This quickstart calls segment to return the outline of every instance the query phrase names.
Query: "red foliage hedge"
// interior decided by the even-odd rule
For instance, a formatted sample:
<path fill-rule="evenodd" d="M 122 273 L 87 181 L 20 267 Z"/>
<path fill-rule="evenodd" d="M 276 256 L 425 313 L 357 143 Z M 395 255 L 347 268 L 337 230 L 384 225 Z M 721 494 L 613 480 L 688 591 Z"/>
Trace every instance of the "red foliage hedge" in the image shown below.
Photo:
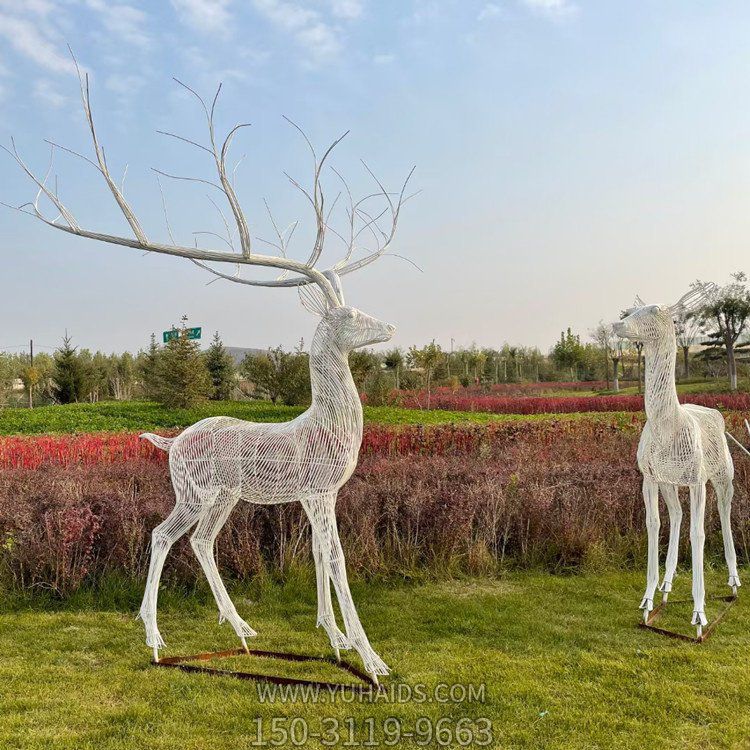
<path fill-rule="evenodd" d="M 643 397 L 638 395 L 570 396 L 508 396 L 473 392 L 469 389 L 454 390 L 440 387 L 431 393 L 429 408 L 456 411 L 466 411 L 513 414 L 575 413 L 582 412 L 641 412 L 644 407 Z M 686 394 L 679 397 L 681 403 L 689 403 L 727 410 L 750 410 L 750 394 L 737 393 L 733 394 Z M 425 408 L 427 404 L 427 391 L 403 391 L 394 398 L 404 408 Z"/>
<path fill-rule="evenodd" d="M 517 422 L 483 426 L 412 428 L 368 427 L 360 465 L 340 494 L 338 516 L 349 569 L 365 575 L 455 570 L 485 572 L 503 564 L 568 568 L 604 560 L 642 563 L 644 517 L 635 452 L 639 432 L 637 420 L 623 428 L 597 419 L 571 421 Z M 170 511 L 174 500 L 164 457 L 130 435 L 0 440 L 5 470 L 0 471 L 0 576 L 23 588 L 44 586 L 63 594 L 112 571 L 141 580 L 145 577 L 151 529 Z M 217 541 L 221 570 L 236 578 L 310 559 L 308 526 L 297 504 L 269 508 L 240 503 Z M 739 556 L 750 558 L 749 462 L 738 456 L 734 520 Z M 185 539 L 177 545 L 165 571 L 168 579 L 192 582 L 202 574 Z M 710 501 L 707 515 L 709 552 L 722 554 L 715 506 Z M 732 415 L 729 426 L 738 430 L 743 414 Z"/>

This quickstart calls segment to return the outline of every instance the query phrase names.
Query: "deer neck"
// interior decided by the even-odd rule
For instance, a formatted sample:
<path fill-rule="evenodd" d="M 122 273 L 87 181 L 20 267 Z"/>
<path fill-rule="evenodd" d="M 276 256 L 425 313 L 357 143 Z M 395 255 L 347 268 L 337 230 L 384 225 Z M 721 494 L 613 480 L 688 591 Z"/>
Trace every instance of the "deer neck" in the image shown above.
<path fill-rule="evenodd" d="M 676 342 L 673 329 L 655 342 L 644 344 L 645 368 L 645 410 L 651 429 L 657 433 L 668 433 L 674 431 L 680 406 L 675 385 Z"/>
<path fill-rule="evenodd" d="M 317 420 L 333 431 L 351 435 L 361 441 L 363 416 L 361 402 L 348 364 L 348 354 L 342 351 L 335 342 L 333 332 L 328 321 L 323 320 L 319 325 L 312 342 L 310 356 L 310 368 L 312 395 L 312 403 L 310 411 Z"/>

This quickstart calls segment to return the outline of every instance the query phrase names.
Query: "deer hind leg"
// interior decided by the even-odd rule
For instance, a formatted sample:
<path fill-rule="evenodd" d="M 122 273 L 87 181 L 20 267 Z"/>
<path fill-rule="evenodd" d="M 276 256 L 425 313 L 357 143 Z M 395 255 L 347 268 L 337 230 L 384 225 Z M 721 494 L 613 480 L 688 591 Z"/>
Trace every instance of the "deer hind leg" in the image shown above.
<path fill-rule="evenodd" d="M 346 636 L 352 648 L 358 652 L 364 663 L 366 669 L 377 682 L 377 675 L 388 675 L 389 669 L 370 644 L 357 613 L 351 594 L 346 573 L 344 555 L 338 533 L 335 514 L 335 494 L 327 494 L 303 500 L 303 505 L 310 520 L 314 535 L 318 536 L 322 556 L 328 560 L 330 576 L 335 588 L 346 630 Z"/>
<path fill-rule="evenodd" d="M 330 579 L 331 575 L 328 556 L 324 554 L 321 545 L 321 541 L 318 534 L 312 533 L 312 539 L 313 555 L 315 564 L 317 585 L 318 605 L 317 626 L 324 628 L 328 635 L 330 642 L 336 653 L 337 660 L 340 659 L 340 650 L 350 648 L 350 644 L 346 636 L 337 626 L 330 590 Z"/>
<path fill-rule="evenodd" d="M 246 638 L 258 635 L 239 615 L 222 581 L 214 556 L 215 539 L 240 498 L 240 492 L 223 490 L 219 494 L 214 504 L 206 508 L 199 520 L 191 537 L 190 542 L 195 554 L 201 565 L 218 606 L 220 622 L 227 621 L 231 624 L 240 639 L 245 650 L 248 650 Z"/>
<path fill-rule="evenodd" d="M 146 586 L 139 614 L 145 626 L 147 645 L 153 649 L 154 660 L 158 662 L 158 649 L 166 646 L 157 627 L 157 604 L 159 584 L 164 563 L 168 553 L 174 543 L 194 525 L 204 510 L 204 506 L 196 500 L 185 502 L 178 497 L 178 502 L 167 518 L 152 531 L 151 555 Z"/>
<path fill-rule="evenodd" d="M 646 512 L 646 522 L 648 538 L 648 552 L 647 583 L 645 592 L 640 607 L 643 611 L 644 621 L 648 620 L 649 614 L 653 608 L 653 601 L 658 583 L 659 569 L 658 553 L 659 531 L 658 484 L 648 479 L 643 480 L 643 495 Z"/>
<path fill-rule="evenodd" d="M 725 556 L 729 576 L 728 585 L 732 588 L 733 594 L 737 595 L 737 589 L 741 585 L 738 573 L 736 555 L 731 526 L 731 507 L 734 491 L 732 479 L 725 477 L 711 481 L 716 493 L 718 509 L 720 517 Z"/>
<path fill-rule="evenodd" d="M 671 591 L 677 564 L 682 511 L 679 499 L 678 487 L 671 485 L 661 484 L 660 488 L 669 512 L 670 526 L 670 532 L 669 543 L 666 560 L 664 578 L 660 590 L 663 595 L 663 602 L 666 602 Z"/>
<path fill-rule="evenodd" d="M 690 486 L 691 510 L 691 540 L 693 585 L 692 589 L 694 604 L 694 609 L 691 624 L 696 626 L 698 638 L 702 635 L 702 628 L 708 623 L 705 614 L 705 590 L 703 564 L 705 534 L 704 525 L 705 513 L 706 485 L 704 484 Z"/>

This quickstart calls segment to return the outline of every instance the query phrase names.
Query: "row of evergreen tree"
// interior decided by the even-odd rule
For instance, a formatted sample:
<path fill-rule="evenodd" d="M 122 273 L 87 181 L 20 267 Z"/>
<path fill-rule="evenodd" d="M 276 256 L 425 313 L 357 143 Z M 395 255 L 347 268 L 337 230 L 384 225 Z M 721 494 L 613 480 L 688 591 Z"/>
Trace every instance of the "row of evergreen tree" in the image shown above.
<path fill-rule="evenodd" d="M 27 355 L 0 355 L 0 403 L 13 403 L 16 381 L 21 380 L 24 388 L 22 404 L 94 402 L 107 399 L 124 400 L 139 398 L 154 400 L 169 406 L 188 406 L 204 399 L 226 400 L 230 398 L 235 384 L 236 369 L 217 332 L 206 352 L 202 352 L 198 342 L 188 338 L 184 324 L 178 335 L 163 346 L 159 346 L 153 334 L 149 349 L 134 356 L 129 353 L 107 355 L 75 347 L 71 338 L 66 334 L 60 347 L 51 356 L 45 353 L 37 354 L 32 365 Z"/>

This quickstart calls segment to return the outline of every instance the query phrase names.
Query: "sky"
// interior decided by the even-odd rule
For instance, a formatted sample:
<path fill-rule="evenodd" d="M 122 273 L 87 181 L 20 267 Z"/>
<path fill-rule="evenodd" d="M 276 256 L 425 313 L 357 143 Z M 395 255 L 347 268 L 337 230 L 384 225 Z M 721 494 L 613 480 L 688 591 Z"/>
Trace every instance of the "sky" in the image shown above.
<path fill-rule="evenodd" d="M 750 221 L 750 4 L 742 0 L 709 3 L 692 0 L 180 0 L 156 3 L 143 0 L 0 0 L 0 144 L 14 137 L 19 152 L 34 170 L 45 173 L 49 157 L 47 138 L 91 156 L 69 44 L 90 79 L 93 112 L 111 171 L 118 179 L 128 165 L 124 190 L 150 239 L 168 241 L 160 190 L 153 169 L 212 180 L 210 155 L 156 131 L 170 131 L 205 144 L 205 121 L 194 99 L 171 79 L 175 76 L 209 98 L 223 82 L 216 118 L 219 133 L 249 121 L 233 142 L 237 189 L 255 238 L 271 236 L 264 198 L 281 229 L 299 221 L 288 255 L 305 260 L 312 247 L 313 215 L 283 172 L 309 186 L 313 171 L 304 142 L 283 116 L 299 124 L 319 150 L 348 130 L 331 161 L 358 196 L 373 191 L 363 160 L 389 189 L 397 189 L 413 165 L 416 195 L 403 208 L 392 250 L 420 267 L 389 256 L 343 279 L 348 304 L 398 326 L 394 342 L 403 347 L 435 340 L 443 347 L 535 345 L 546 351 L 568 325 L 584 339 L 599 320 L 614 320 L 638 293 L 646 302 L 673 302 L 695 278 L 725 282 L 731 272 L 747 267 Z M 107 351 L 138 350 L 184 315 L 208 337 L 218 330 L 227 346 L 263 347 L 309 341 L 316 322 L 291 289 L 260 289 L 217 280 L 188 261 L 69 236 L 8 208 L 0 208 L 0 349 L 19 351 L 31 337 L 40 350 L 57 346 L 66 330 L 78 346 Z M 100 175 L 85 162 L 58 151 L 50 181 L 82 227 L 128 237 L 129 229 Z M 221 251 L 222 240 L 195 231 L 224 232 L 209 185 L 161 180 L 170 224 L 177 242 Z M 34 198 L 35 189 L 7 154 L 0 151 L 0 201 L 17 205 Z M 345 246 L 330 232 L 321 269 L 338 262 Z M 326 170 L 322 181 L 331 202 L 342 188 L 334 173 Z M 330 222 L 340 230 L 346 221 L 340 200 Z M 275 252 L 256 239 L 256 252 Z"/>

